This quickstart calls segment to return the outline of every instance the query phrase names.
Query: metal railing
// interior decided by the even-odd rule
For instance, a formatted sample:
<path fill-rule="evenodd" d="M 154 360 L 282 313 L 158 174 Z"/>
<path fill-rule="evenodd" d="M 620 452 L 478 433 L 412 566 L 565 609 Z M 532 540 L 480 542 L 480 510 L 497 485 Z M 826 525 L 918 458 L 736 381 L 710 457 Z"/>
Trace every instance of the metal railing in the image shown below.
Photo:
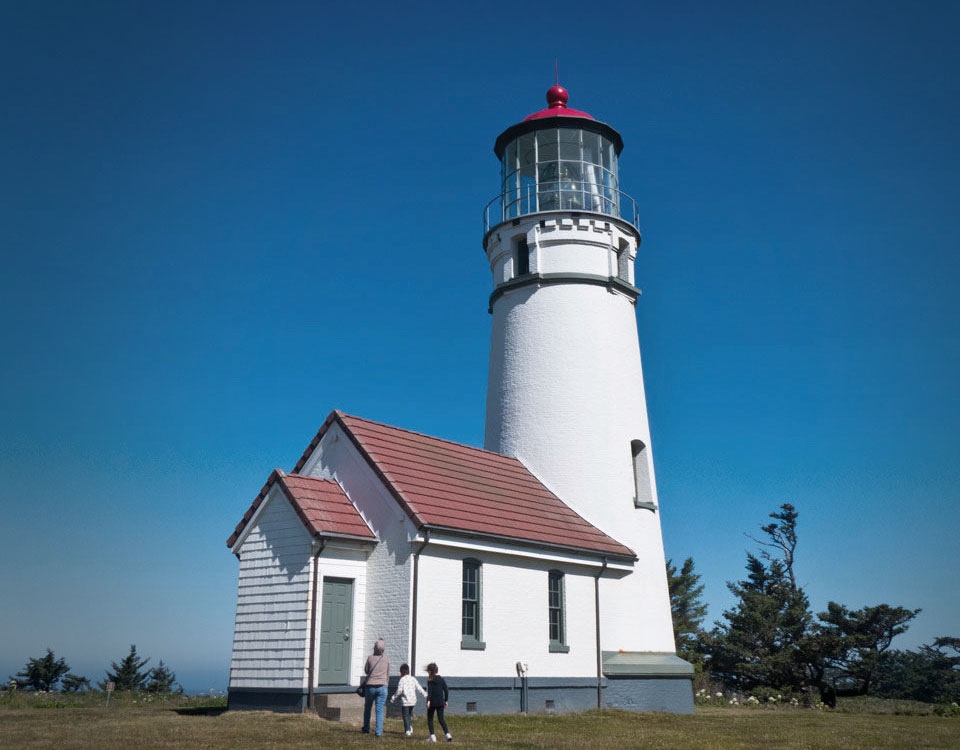
<path fill-rule="evenodd" d="M 638 205 L 632 197 L 620 190 L 592 183 L 561 181 L 526 186 L 506 192 L 494 198 L 483 209 L 483 234 L 487 233 L 492 227 L 511 219 L 530 214 L 548 211 L 580 211 L 598 213 L 621 219 L 639 228 Z"/>

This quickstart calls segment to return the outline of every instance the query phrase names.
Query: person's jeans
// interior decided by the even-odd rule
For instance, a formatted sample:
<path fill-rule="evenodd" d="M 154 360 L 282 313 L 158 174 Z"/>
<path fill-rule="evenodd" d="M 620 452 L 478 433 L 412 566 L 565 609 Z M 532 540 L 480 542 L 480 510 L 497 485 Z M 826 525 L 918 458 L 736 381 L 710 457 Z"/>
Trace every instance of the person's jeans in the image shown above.
<path fill-rule="evenodd" d="M 373 686 L 367 685 L 365 689 L 364 718 L 362 732 L 370 732 L 370 714 L 372 704 L 376 703 L 375 723 L 375 733 L 377 737 L 382 736 L 384 715 L 384 708 L 388 690 L 387 685 Z"/>
<path fill-rule="evenodd" d="M 403 719 L 405 732 L 412 732 L 412 718 L 413 706 L 402 706 L 402 717 Z"/>

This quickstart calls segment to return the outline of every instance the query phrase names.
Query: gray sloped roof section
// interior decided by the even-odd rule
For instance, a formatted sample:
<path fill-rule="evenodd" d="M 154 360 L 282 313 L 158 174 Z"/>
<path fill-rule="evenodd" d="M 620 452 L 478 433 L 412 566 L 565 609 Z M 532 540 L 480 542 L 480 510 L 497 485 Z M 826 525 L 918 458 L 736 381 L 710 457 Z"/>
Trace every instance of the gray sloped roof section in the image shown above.
<path fill-rule="evenodd" d="M 668 676 L 693 678 L 694 670 L 693 666 L 673 653 L 665 652 L 640 652 L 602 651 L 602 670 L 605 675 L 614 676 L 655 677 L 664 677 Z"/>

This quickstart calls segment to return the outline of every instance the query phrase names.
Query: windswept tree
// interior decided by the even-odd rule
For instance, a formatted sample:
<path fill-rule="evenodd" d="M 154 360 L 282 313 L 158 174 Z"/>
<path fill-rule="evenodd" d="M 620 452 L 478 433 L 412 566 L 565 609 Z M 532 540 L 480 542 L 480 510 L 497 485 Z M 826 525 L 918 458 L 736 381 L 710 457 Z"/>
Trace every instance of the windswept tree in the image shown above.
<path fill-rule="evenodd" d="M 760 545 L 760 555 L 747 554 L 747 578 L 727 585 L 738 600 L 732 609 L 723 612 L 724 622 L 718 622 L 710 637 L 709 652 L 711 672 L 732 687 L 748 691 L 761 686 L 781 690 L 803 691 L 807 704 L 812 707 L 814 675 L 809 663 L 811 646 L 809 638 L 812 617 L 807 596 L 798 584 L 794 566 L 798 538 L 796 529 L 798 514 L 792 504 L 783 504 L 779 510 L 769 515 L 775 521 L 761 527 L 762 537 L 746 536 Z"/>
<path fill-rule="evenodd" d="M 91 689 L 91 684 L 89 679 L 83 676 L 72 674 L 66 674 L 63 679 L 62 686 L 62 692 L 67 693 L 79 692 Z"/>
<path fill-rule="evenodd" d="M 760 687 L 768 687 L 780 690 L 801 690 L 805 688 L 804 661 L 805 640 L 811 619 L 808 600 L 803 591 L 792 587 L 781 563 L 775 560 L 768 564 L 752 554 L 747 555 L 747 578 L 727 585 L 738 601 L 733 607 L 723 613 L 724 622 L 718 622 L 709 643 L 709 667 L 712 674 L 736 689 L 747 691 Z"/>
<path fill-rule="evenodd" d="M 153 693 L 168 693 L 173 692 L 173 687 L 176 681 L 176 676 L 174 672 L 167 667 L 161 659 L 156 667 L 150 670 L 148 677 L 149 681 L 146 687 L 147 691 Z"/>
<path fill-rule="evenodd" d="M 673 564 L 671 559 L 666 562 L 666 569 L 677 655 L 696 665 L 701 665 L 703 661 L 702 644 L 703 636 L 702 623 L 707 613 L 707 607 L 702 600 L 703 585 L 699 583 L 701 576 L 694 572 L 694 560 L 689 556 L 683 563 L 679 571 Z"/>
<path fill-rule="evenodd" d="M 883 655 L 889 648 L 894 638 L 908 630 L 908 623 L 916 617 L 920 611 L 884 604 L 853 610 L 835 602 L 829 602 L 827 610 L 818 614 L 819 624 L 815 637 L 816 649 L 821 658 L 814 660 L 821 692 L 833 691 L 838 695 L 866 695 L 870 690 L 873 678 Z"/>
<path fill-rule="evenodd" d="M 36 658 L 30 658 L 22 671 L 17 673 L 16 677 L 9 677 L 22 689 L 26 688 L 38 691 L 49 691 L 54 690 L 57 683 L 70 669 L 63 658 L 57 659 L 52 650 L 48 648 L 44 657 Z"/>
<path fill-rule="evenodd" d="M 123 658 L 119 664 L 113 661 L 111 665 L 113 671 L 107 670 L 105 680 L 98 685 L 104 690 L 108 682 L 114 682 L 116 691 L 138 691 L 144 689 L 149 676 L 149 670 L 144 671 L 143 667 L 148 663 L 150 657 L 140 658 L 137 653 L 136 646 L 132 643 L 129 654 Z"/>
<path fill-rule="evenodd" d="M 923 645 L 916 651 L 888 651 L 882 655 L 871 690 L 873 694 L 887 698 L 896 698 L 945 703 L 960 702 L 960 637 L 941 637 L 934 640 L 932 644 Z"/>

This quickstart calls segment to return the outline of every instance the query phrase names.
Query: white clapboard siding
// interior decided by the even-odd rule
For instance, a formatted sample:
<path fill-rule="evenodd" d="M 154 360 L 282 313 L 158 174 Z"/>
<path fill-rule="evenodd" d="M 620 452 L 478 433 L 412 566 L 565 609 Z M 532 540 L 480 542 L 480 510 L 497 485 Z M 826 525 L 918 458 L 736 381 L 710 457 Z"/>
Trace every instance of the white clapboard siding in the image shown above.
<path fill-rule="evenodd" d="M 309 534 L 285 497 L 274 487 L 265 500 L 267 504 L 255 521 L 240 549 L 237 605 L 230 682 L 231 687 L 284 688 L 300 688 L 305 685 L 309 635 L 308 595 L 310 583 L 311 541 Z"/>

